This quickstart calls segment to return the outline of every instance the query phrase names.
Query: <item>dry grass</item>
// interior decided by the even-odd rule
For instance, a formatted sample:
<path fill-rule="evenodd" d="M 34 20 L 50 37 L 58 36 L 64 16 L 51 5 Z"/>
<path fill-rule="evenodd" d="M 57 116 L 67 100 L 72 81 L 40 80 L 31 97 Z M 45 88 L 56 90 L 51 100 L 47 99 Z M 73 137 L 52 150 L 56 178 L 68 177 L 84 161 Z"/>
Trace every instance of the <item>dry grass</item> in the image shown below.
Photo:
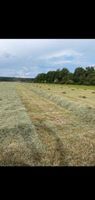
<path fill-rule="evenodd" d="M 62 88 L 58 85 L 50 85 L 51 89 L 52 90 L 48 91 L 48 85 L 44 84 L 40 85 L 40 84 L 23 84 L 16 87 L 19 89 L 19 94 L 29 114 L 39 136 L 42 141 L 42 143 L 46 145 L 45 159 L 41 161 L 46 165 L 57 165 L 76 166 L 83 165 L 81 166 L 90 165 L 95 165 L 95 131 L 94 119 L 95 121 L 94 115 L 95 117 L 94 103 L 93 99 L 90 95 L 91 95 L 91 90 L 86 91 L 86 96 L 89 95 L 89 101 L 87 99 L 85 103 L 81 103 L 85 100 L 80 100 L 72 90 L 72 101 L 69 97 L 71 88 L 65 86 L 63 90 L 66 90 L 66 98 L 62 96 Z M 83 90 L 79 89 L 78 94 L 83 94 Z M 88 110 L 91 110 L 88 115 L 87 117 Z M 91 104 L 88 103 L 92 101 L 93 103 Z M 93 107 L 91 108 L 88 107 Z M 84 122 L 83 120 L 84 117 Z"/>
<path fill-rule="evenodd" d="M 36 133 L 35 129 L 27 114 L 26 110 L 17 94 L 15 84 L 11 83 L 0 83 L 0 94 L 2 97 L 2 102 L 0 102 L 0 165 L 36 165 L 40 164 L 40 156 L 42 153 L 44 149 L 44 147 L 41 142 L 37 134 Z"/>
<path fill-rule="evenodd" d="M 78 165 L 87 166 L 91 166 L 95 165 L 95 97 L 93 93 L 95 87 L 88 88 L 86 87 L 72 86 L 45 84 L 33 84 L 29 83 L 25 84 L 21 83 L 0 83 L 0 165 L 14 165 L 45 166 L 54 166 L 58 165 L 67 166 L 80 166 Z M 78 96 L 85 97 L 87 98 L 81 98 Z M 64 94 L 62 93 L 64 90 Z"/>
<path fill-rule="evenodd" d="M 77 90 L 73 91 L 72 90 L 71 86 L 63 86 L 65 94 L 62 95 L 62 87 L 61 89 L 60 85 L 49 85 L 51 86 L 51 90 L 50 93 L 47 89 L 48 85 L 44 85 L 43 83 L 41 89 L 39 89 L 39 85 L 33 84 L 35 85 L 31 85 L 33 91 L 39 95 L 50 100 L 54 102 L 58 105 L 71 111 L 77 116 L 81 117 L 81 119 L 87 122 L 92 122 L 92 124 L 95 123 L 95 98 L 93 94 L 92 93 L 91 88 L 89 91 L 89 89 L 84 92 L 84 90 L 80 88 L 79 90 L 79 85 Z M 90 105 L 93 109 L 89 111 L 89 107 Z"/>
<path fill-rule="evenodd" d="M 51 121 L 55 120 L 50 116 L 51 110 L 53 113 L 53 109 L 55 113 L 55 118 L 57 113 L 59 115 L 58 111 L 55 112 L 56 109 L 58 109 L 56 105 L 51 102 L 51 104 L 49 101 L 42 98 L 40 98 L 32 92 L 28 91 L 28 89 L 26 93 L 26 89 L 21 86 L 20 85 L 17 89 L 22 100 L 27 110 L 32 121 L 35 126 L 36 131 L 38 134 L 40 138 L 40 139 L 45 146 L 44 157 L 41 158 L 41 165 L 61 165 L 61 162 L 64 166 L 65 162 L 64 156 L 62 156 L 64 152 L 62 149 L 63 149 L 63 143 L 62 145 L 60 139 L 56 137 L 56 134 L 54 130 L 54 125 L 52 129 L 48 126 L 50 118 L 51 117 Z M 60 147 L 60 148 L 57 147 L 61 146 Z M 62 157 L 61 159 L 59 158 Z"/>

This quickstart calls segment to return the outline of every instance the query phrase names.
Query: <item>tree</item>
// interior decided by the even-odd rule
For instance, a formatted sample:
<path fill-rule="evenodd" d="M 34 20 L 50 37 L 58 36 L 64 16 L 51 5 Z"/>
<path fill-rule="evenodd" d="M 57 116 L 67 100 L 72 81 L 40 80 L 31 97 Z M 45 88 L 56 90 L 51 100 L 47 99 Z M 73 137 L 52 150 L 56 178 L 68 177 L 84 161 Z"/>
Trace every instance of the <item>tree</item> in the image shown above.
<path fill-rule="evenodd" d="M 63 68 L 60 73 L 61 75 L 61 83 L 66 83 L 69 79 L 69 73 L 70 73 L 68 69 L 67 68 Z"/>
<path fill-rule="evenodd" d="M 86 67 L 85 81 L 86 82 L 84 83 L 90 85 L 88 84 L 92 85 L 95 85 L 95 71 L 94 67 Z"/>
<path fill-rule="evenodd" d="M 46 81 L 49 83 L 53 83 L 55 79 L 56 75 L 56 72 L 54 71 L 49 71 L 46 75 Z"/>
<path fill-rule="evenodd" d="M 74 82 L 79 84 L 83 84 L 85 79 L 85 69 L 81 67 L 79 67 L 75 69 L 73 77 Z"/>
<path fill-rule="evenodd" d="M 35 78 L 35 82 L 44 83 L 46 80 L 46 74 L 45 73 L 42 73 L 38 74 Z"/>
<path fill-rule="evenodd" d="M 49 71 L 45 74 L 46 73 L 42 73 L 38 74 L 34 80 L 34 82 L 45 83 L 45 82 L 50 83 L 59 83 L 74 84 L 72 83 L 78 84 L 95 85 L 95 68 L 93 67 L 86 67 L 86 69 L 82 68 L 83 67 L 79 67 L 75 69 L 74 73 L 68 72 L 70 71 L 66 68 L 61 69 L 63 70 L 58 69 L 55 71 Z"/>

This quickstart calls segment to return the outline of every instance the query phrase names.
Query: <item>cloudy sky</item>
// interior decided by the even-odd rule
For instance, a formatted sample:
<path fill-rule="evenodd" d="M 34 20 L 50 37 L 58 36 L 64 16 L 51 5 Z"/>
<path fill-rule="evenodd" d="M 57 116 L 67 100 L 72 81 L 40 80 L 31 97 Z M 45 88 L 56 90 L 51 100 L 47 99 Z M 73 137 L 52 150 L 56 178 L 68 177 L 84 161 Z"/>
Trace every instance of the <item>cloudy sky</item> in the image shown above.
<path fill-rule="evenodd" d="M 62 68 L 66 67 L 72 72 L 73 72 L 75 68 L 80 66 L 84 67 L 89 66 L 95 66 L 95 39 L 0 39 L 0 76 L 5 76 L 26 77 L 34 77 L 39 73 L 44 73 L 50 70 L 62 69 Z"/>

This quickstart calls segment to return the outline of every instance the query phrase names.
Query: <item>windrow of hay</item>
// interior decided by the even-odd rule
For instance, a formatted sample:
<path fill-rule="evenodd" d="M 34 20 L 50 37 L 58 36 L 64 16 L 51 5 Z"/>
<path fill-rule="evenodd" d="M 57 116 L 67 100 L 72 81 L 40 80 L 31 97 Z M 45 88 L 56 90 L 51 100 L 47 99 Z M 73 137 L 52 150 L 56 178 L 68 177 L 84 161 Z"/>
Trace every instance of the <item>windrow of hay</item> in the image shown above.
<path fill-rule="evenodd" d="M 92 109 L 90 105 L 87 105 L 87 103 L 82 103 L 84 104 L 80 103 L 81 104 L 77 103 L 77 98 L 76 101 L 72 101 L 72 100 L 64 96 L 53 94 L 53 92 L 49 92 L 49 93 L 43 89 L 40 89 L 33 85 L 33 87 L 31 87 L 32 91 L 33 91 L 41 96 L 46 98 L 54 102 L 58 105 L 60 105 L 60 106 L 65 108 L 71 111 L 77 116 L 81 117 L 81 119 L 88 123 L 89 122 L 93 124 L 94 122 L 95 124 L 95 109 L 93 106 Z"/>
<path fill-rule="evenodd" d="M 6 83 L 2 82 L 4 83 L 0 83 L 0 99 L 2 99 L 0 102 L 0 165 L 40 165 L 40 162 L 41 156 L 44 156 L 44 146 L 41 142 L 37 133 L 34 126 L 30 120 L 29 116 L 27 114 L 26 110 L 19 97 L 16 91 L 16 88 L 15 83 Z"/>
<path fill-rule="evenodd" d="M 40 96 L 38 92 L 35 92 L 35 90 L 41 92 L 38 84 L 38 88 L 33 84 L 21 84 L 17 85 L 17 90 L 19 90 L 19 94 L 30 116 L 31 120 L 35 126 L 38 133 L 43 144 L 46 145 L 46 151 L 44 159 L 42 161 L 41 165 L 49 165 L 76 166 L 80 166 L 80 165 L 84 166 L 95 165 L 95 127 L 94 123 L 85 123 L 84 120 L 83 121 L 81 117 L 76 117 L 76 115 L 71 111 L 64 106 L 60 106 L 55 102 L 49 98 L 45 97 L 41 95 Z M 54 93 L 54 89 L 55 88 L 51 89 L 52 94 L 48 93 L 48 88 L 47 90 L 44 84 L 41 89 L 47 93 L 47 94 L 55 97 Z M 56 91 L 57 91 L 57 86 L 55 87 Z M 57 100 L 58 100 L 58 96 L 56 95 L 57 96 Z M 88 108 L 91 109 L 93 108 Z"/>
<path fill-rule="evenodd" d="M 19 85 L 18 87 L 17 85 L 17 90 L 20 97 L 27 110 L 34 125 L 35 125 L 36 131 L 38 134 L 43 144 L 43 147 L 45 144 L 44 157 L 41 158 L 40 162 L 42 166 L 47 166 L 66 165 L 65 161 L 65 157 L 64 146 L 57 134 L 57 129 L 56 131 L 54 124 L 51 128 L 49 125 L 48 119 L 50 116 L 51 110 L 55 110 L 55 105 L 53 105 L 52 101 L 51 103 L 44 99 L 40 97 L 33 92 L 28 91 L 26 88 L 21 85 Z M 48 106 L 48 102 L 49 104 L 49 109 Z"/>
<path fill-rule="evenodd" d="M 72 91 L 72 88 L 67 87 L 58 85 L 46 85 L 26 83 L 0 83 L 0 165 L 3 166 L 20 166 L 54 166 L 58 165 L 67 166 L 77 166 L 81 165 L 84 166 L 95 165 L 95 125 L 94 121 L 95 117 L 94 115 L 95 111 L 94 94 L 90 97 L 92 91 L 83 91 L 79 89 L 77 92 Z M 86 99 L 80 97 L 78 96 L 86 96 Z M 65 93 L 61 93 L 64 91 Z"/>

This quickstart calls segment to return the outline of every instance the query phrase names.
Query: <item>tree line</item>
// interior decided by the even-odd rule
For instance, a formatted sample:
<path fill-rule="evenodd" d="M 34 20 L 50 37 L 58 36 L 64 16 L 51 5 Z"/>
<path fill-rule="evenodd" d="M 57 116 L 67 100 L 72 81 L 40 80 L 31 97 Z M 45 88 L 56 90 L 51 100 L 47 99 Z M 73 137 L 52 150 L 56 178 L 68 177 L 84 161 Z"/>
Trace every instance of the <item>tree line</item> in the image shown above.
<path fill-rule="evenodd" d="M 33 82 L 34 80 L 34 78 L 24 78 L 10 77 L 0 77 L 0 81 L 4 81 L 15 82 Z"/>
<path fill-rule="evenodd" d="M 70 72 L 67 68 L 59 69 L 58 69 L 54 71 L 49 71 L 46 73 L 41 73 L 37 75 L 34 79 L 34 82 L 41 83 L 54 83 L 71 84 L 78 84 L 91 85 L 95 85 L 95 68 L 93 67 L 87 67 L 85 68 L 81 67 L 77 67 L 73 73 Z"/>

